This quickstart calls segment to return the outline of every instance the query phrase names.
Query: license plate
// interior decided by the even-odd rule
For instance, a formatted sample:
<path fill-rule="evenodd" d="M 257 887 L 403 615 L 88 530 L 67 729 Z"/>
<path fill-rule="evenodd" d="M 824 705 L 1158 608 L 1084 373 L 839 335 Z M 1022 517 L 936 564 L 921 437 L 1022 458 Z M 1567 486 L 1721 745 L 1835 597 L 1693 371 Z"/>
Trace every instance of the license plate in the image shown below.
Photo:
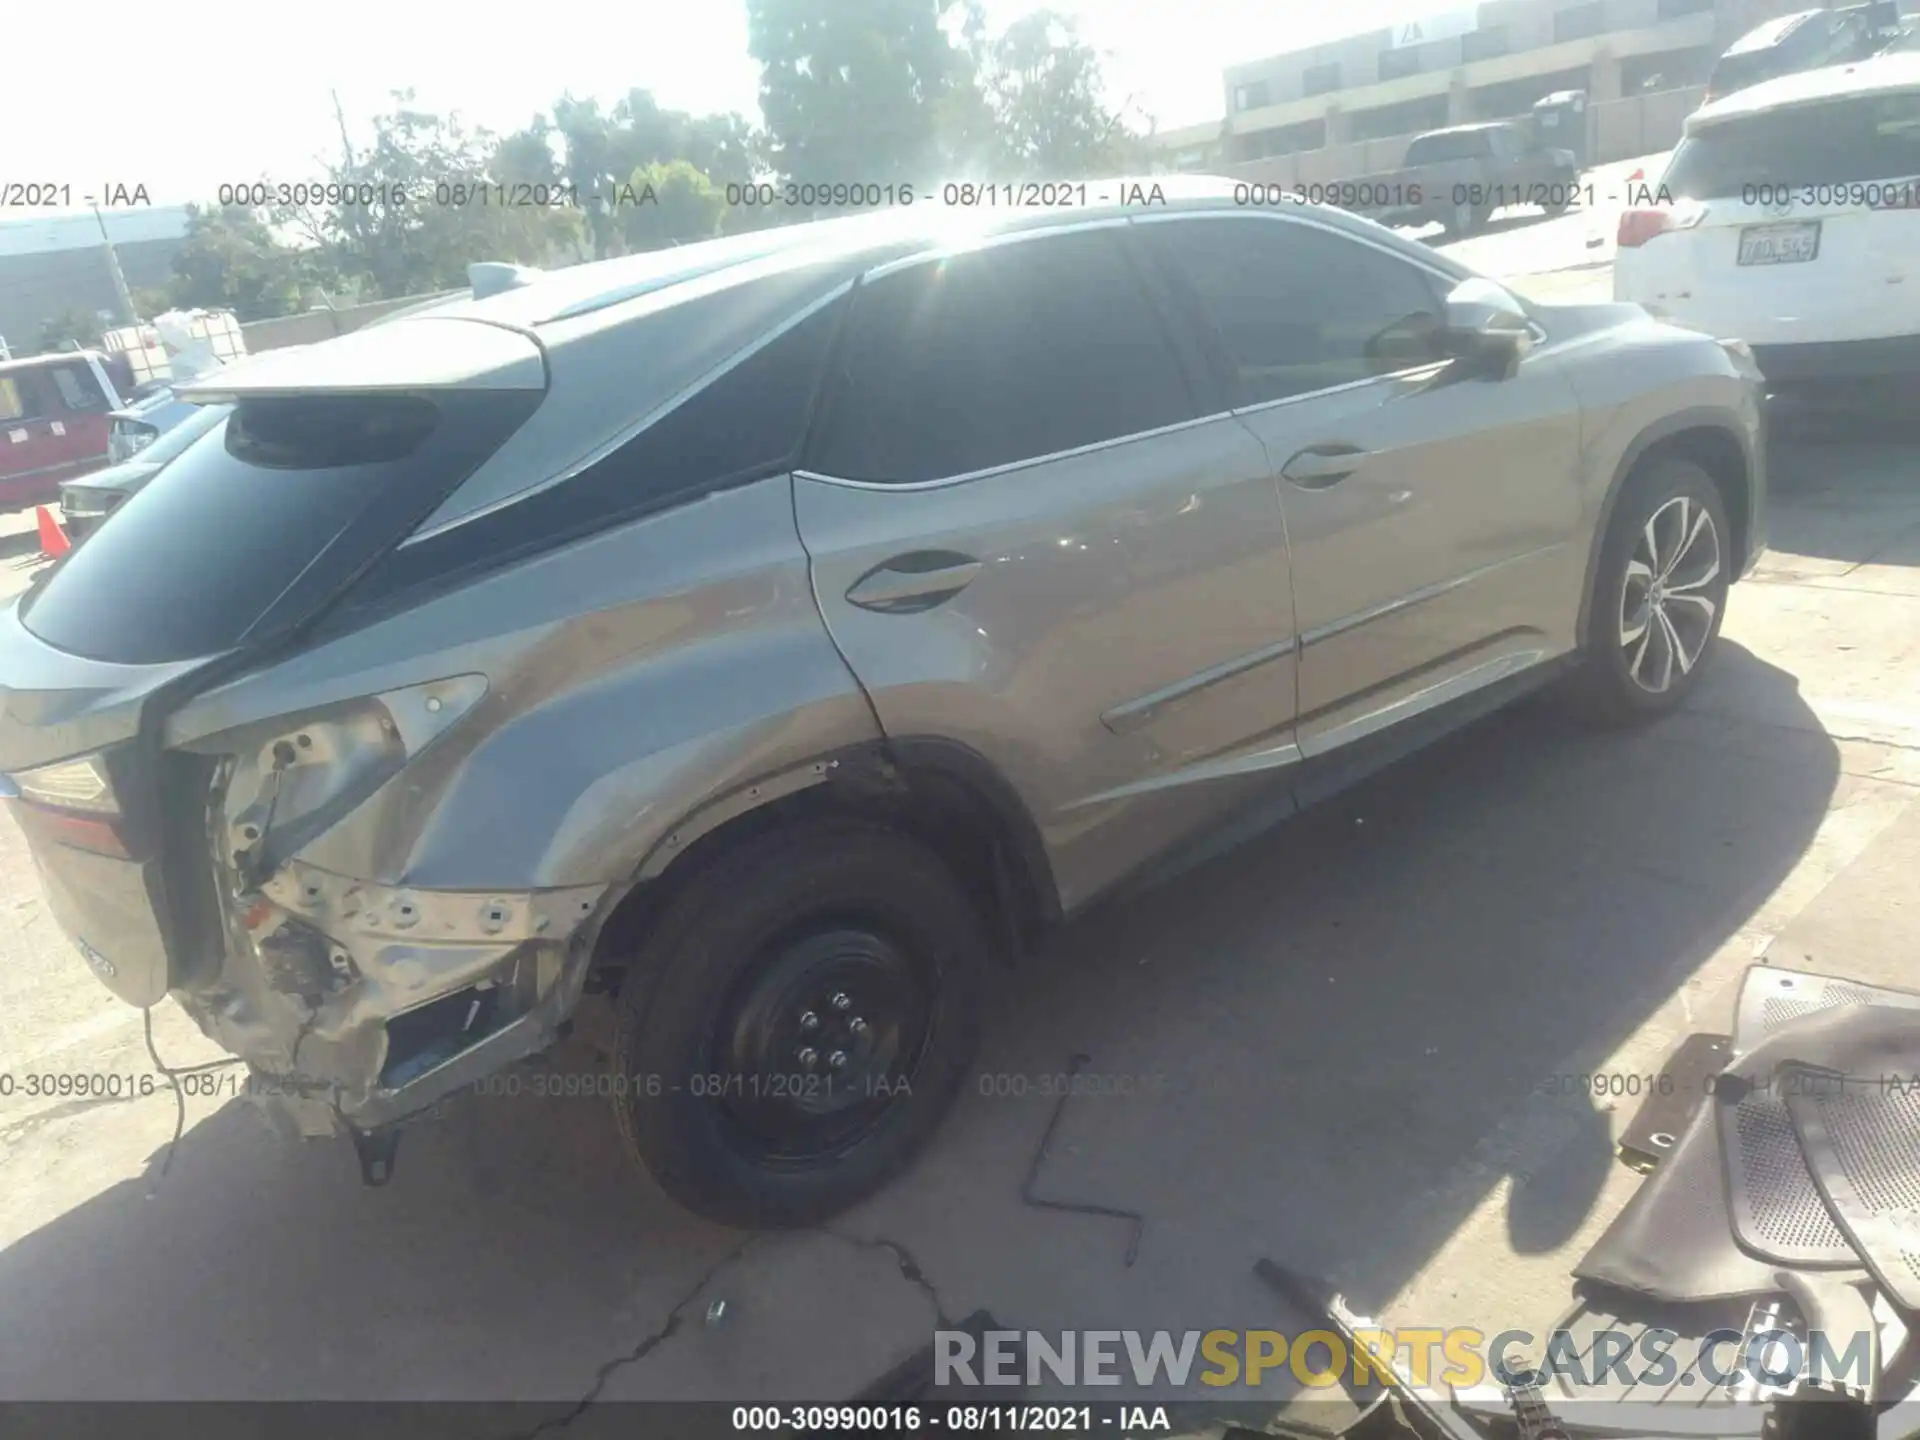
<path fill-rule="evenodd" d="M 1804 263 L 1817 259 L 1821 226 L 1818 221 L 1744 227 L 1739 234 L 1737 263 L 1741 266 Z"/>

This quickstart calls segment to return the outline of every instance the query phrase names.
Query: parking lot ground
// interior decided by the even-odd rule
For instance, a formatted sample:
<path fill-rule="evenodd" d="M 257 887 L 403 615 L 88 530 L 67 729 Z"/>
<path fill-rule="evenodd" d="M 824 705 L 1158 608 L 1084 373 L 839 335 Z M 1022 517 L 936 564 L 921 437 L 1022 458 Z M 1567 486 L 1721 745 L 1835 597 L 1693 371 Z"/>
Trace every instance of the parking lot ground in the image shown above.
<path fill-rule="evenodd" d="M 21 1077 L 111 1075 L 143 1091 L 153 1078 L 137 1016 L 106 996 L 52 927 L 12 820 L 0 825 L 0 1073 L 15 1077 L 0 1110 L 0 1398 L 511 1398 L 542 1402 L 556 1426 L 590 1397 L 844 1398 L 921 1344 L 936 1321 L 983 1309 L 1019 1329 L 1307 1327 L 1250 1273 L 1262 1254 L 1328 1274 L 1365 1310 L 1404 1325 L 1547 1326 L 1566 1306 L 1568 1268 L 1633 1189 L 1612 1143 L 1632 1104 L 1546 1090 L 1548 1076 L 1649 1073 L 1684 1032 L 1724 1026 L 1737 977 L 1752 960 L 1920 986 L 1912 883 L 1920 851 L 1920 437 L 1851 429 L 1845 439 L 1783 438 L 1774 455 L 1773 553 L 1732 599 L 1723 648 L 1693 704 L 1661 725 L 1620 734 L 1577 731 L 1537 704 L 1507 712 L 1168 886 L 1090 913 L 1000 986 L 979 1074 L 923 1161 L 875 1199 L 821 1231 L 753 1236 L 696 1222 L 671 1208 L 620 1155 L 605 1099 L 582 1094 L 605 1064 L 605 1012 L 587 1009 L 576 1036 L 537 1069 L 549 1094 L 466 1094 L 407 1138 L 388 1188 L 363 1190 L 347 1148 L 274 1141 L 242 1101 L 217 1093 L 188 1099 L 186 1133 L 163 1174 L 175 1102 L 162 1086 L 131 1099 L 26 1095 Z M 1040 1194 L 1141 1212 L 1145 1231 L 1129 1266 L 1127 1222 L 1026 1206 L 1020 1193 L 1070 1055 L 1091 1056 L 1039 1175 Z M 171 1065 L 211 1058 L 211 1050 L 170 1002 L 155 1012 L 155 1040 Z"/>

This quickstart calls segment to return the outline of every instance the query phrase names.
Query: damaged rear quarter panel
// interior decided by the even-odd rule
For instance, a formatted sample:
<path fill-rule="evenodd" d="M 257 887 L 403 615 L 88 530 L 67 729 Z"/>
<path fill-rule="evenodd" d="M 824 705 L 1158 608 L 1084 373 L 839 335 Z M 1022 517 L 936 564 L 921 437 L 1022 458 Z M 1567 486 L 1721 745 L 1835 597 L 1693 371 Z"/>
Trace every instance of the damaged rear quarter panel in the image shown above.
<path fill-rule="evenodd" d="M 753 779 L 879 735 L 869 707 L 821 623 L 794 524 L 789 479 L 783 475 L 707 497 L 486 576 L 208 691 L 169 720 L 170 747 L 218 751 L 227 732 L 256 733 L 360 698 L 456 677 L 484 677 L 484 694 L 346 814 L 273 865 L 251 925 L 227 903 L 227 964 L 205 995 L 182 997 L 214 1037 L 267 1071 L 322 1080 L 347 1118 L 372 1124 L 509 1060 L 545 1044 L 580 992 L 592 936 L 649 851 L 689 812 Z M 477 982 L 507 993 L 515 1038 L 488 1037 L 450 1071 L 403 1099 L 381 1090 L 388 1018 Z M 318 978 L 274 978 L 261 959 L 261 939 L 313 930 L 326 938 Z"/>
<path fill-rule="evenodd" d="M 789 479 L 780 476 L 671 510 L 485 578 L 210 692 L 173 718 L 169 741 L 177 746 L 235 726 L 448 676 L 484 674 L 488 691 L 467 717 L 300 854 L 320 868 L 381 884 L 468 890 L 552 888 L 623 881 L 674 823 L 706 800 L 748 780 L 879 734 L 863 696 L 821 623 L 792 517 Z"/>

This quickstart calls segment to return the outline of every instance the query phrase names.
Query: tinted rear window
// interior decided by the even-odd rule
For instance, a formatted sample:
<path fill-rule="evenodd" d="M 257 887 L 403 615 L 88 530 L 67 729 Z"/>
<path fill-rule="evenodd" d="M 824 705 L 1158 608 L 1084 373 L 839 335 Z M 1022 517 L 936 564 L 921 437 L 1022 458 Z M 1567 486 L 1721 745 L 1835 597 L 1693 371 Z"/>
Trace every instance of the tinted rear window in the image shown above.
<path fill-rule="evenodd" d="M 120 663 L 155 663 L 210 654 L 293 626 L 329 601 L 348 580 L 403 536 L 510 435 L 540 401 L 538 393 L 451 392 L 434 396 L 309 396 L 245 401 L 116 511 L 115 519 L 69 555 L 23 604 L 21 621 L 45 642 L 70 653 Z"/>
<path fill-rule="evenodd" d="M 1920 176 L 1920 92 L 1859 97 L 1768 113 L 1707 127 L 1683 140 L 1661 182 L 1674 196 L 1705 200 L 1738 196 L 1749 185 L 1803 186 L 1852 183 Z"/>

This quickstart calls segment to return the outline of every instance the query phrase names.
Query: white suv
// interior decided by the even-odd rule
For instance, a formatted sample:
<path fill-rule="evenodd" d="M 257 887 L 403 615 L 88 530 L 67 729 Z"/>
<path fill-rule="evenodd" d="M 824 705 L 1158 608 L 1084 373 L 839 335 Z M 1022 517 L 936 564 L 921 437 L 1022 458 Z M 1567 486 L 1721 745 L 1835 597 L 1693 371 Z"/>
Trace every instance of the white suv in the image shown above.
<path fill-rule="evenodd" d="M 1783 77 L 1753 87 L 1695 112 L 1656 189 L 1660 204 L 1626 211 L 1620 220 L 1614 297 L 1641 304 L 1658 317 L 1749 344 L 1772 388 L 1793 389 L 1807 383 L 1920 373 L 1920 53 L 1900 53 Z"/>

